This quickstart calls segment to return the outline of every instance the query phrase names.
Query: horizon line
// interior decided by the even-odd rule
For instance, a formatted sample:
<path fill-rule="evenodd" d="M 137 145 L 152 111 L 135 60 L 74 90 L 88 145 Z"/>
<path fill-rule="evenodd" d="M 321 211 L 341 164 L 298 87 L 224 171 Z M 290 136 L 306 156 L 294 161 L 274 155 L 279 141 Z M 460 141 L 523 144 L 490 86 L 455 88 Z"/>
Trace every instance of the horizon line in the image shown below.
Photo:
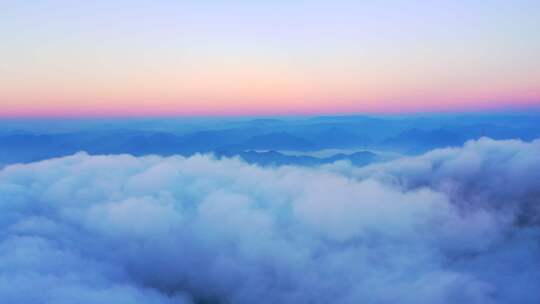
<path fill-rule="evenodd" d="M 0 120 L 54 120 L 58 119 L 65 120 L 91 120 L 140 119 L 192 119 L 244 118 L 303 118 L 326 117 L 352 117 L 356 116 L 375 117 L 403 117 L 426 116 L 482 115 L 521 115 L 530 116 L 540 115 L 540 104 L 539 106 L 515 109 L 464 110 L 432 111 L 405 111 L 401 112 L 387 111 L 369 111 L 347 112 L 286 113 L 279 113 L 227 114 L 218 113 L 198 114 L 179 113 L 173 114 L 125 114 L 121 115 L 113 114 L 85 114 L 49 115 L 45 114 L 29 115 L 6 115 L 0 114 Z"/>

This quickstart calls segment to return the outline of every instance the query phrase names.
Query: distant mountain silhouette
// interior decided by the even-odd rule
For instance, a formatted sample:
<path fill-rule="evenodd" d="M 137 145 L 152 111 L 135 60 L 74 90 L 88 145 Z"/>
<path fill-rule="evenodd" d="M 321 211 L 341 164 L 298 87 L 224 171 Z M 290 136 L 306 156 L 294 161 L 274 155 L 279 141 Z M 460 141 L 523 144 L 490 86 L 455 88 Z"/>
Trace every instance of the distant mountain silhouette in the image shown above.
<path fill-rule="evenodd" d="M 529 141 L 540 136 L 540 115 L 491 115 L 427 116 L 420 117 L 394 117 L 388 118 L 361 116 L 329 116 L 309 118 L 286 118 L 282 119 L 266 118 L 255 119 L 179 120 L 109 120 L 101 124 L 97 121 L 75 123 L 70 127 L 70 121 L 40 121 L 36 122 L 0 120 L 0 165 L 21 162 L 30 162 L 53 157 L 69 155 L 79 151 L 85 151 L 91 154 L 112 154 L 127 153 L 135 156 L 153 154 L 165 156 L 177 154 L 187 156 L 197 153 L 210 153 L 218 151 L 223 154 L 240 155 L 247 160 L 259 163 L 294 164 L 318 164 L 322 161 L 316 157 L 283 155 L 279 151 L 289 150 L 298 151 L 314 151 L 326 149 L 381 149 L 402 153 L 417 154 L 436 148 L 461 145 L 467 140 L 485 136 L 497 139 L 515 138 Z M 346 159 L 361 166 L 369 156 L 360 154 L 338 155 L 324 161 Z M 271 152 L 255 152 L 256 150 L 275 151 Z"/>
<path fill-rule="evenodd" d="M 349 131 L 342 127 L 329 127 L 317 132 L 310 134 L 305 135 L 310 141 L 314 142 L 318 149 L 332 148 L 338 148 L 363 147 L 367 146 L 373 142 L 368 137 Z"/>
<path fill-rule="evenodd" d="M 264 150 L 268 149 L 281 150 L 297 150 L 295 149 L 307 150 L 315 148 L 315 144 L 307 140 L 290 134 L 285 132 L 276 132 L 262 135 L 254 136 L 241 143 L 235 146 L 236 148 L 243 149 L 257 149 Z"/>
<path fill-rule="evenodd" d="M 340 160 L 346 160 L 350 161 L 353 165 L 360 166 L 368 164 L 377 160 L 377 154 L 367 151 L 359 151 L 361 152 L 357 152 L 350 154 L 346 154 L 342 153 L 336 154 L 330 157 L 322 159 L 326 162 L 331 163 Z"/>
<path fill-rule="evenodd" d="M 412 154 L 421 153 L 438 147 L 457 146 L 462 144 L 466 141 L 466 137 L 451 131 L 445 129 L 427 130 L 423 130 L 415 128 L 404 132 L 383 142 L 382 146 L 396 150 L 400 150 Z"/>
<path fill-rule="evenodd" d="M 309 166 L 325 164 L 343 160 L 350 161 L 353 165 L 362 166 L 377 161 L 377 154 L 367 151 L 363 151 L 350 154 L 339 153 L 329 157 L 317 157 L 302 155 L 288 155 L 275 151 L 266 151 L 264 152 L 250 151 L 236 153 L 232 152 L 217 152 L 215 153 L 217 157 L 239 157 L 249 163 L 264 166 L 297 165 L 302 166 Z"/>

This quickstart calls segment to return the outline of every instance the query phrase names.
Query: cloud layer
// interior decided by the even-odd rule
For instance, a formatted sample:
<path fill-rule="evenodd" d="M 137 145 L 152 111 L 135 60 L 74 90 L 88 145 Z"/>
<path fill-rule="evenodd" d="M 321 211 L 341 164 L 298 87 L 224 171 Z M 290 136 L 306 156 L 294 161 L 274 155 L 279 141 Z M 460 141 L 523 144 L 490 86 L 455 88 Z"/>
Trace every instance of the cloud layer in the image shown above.
<path fill-rule="evenodd" d="M 0 297 L 2 303 L 385 303 L 539 303 L 540 274 L 540 140 L 530 142 L 481 140 L 466 143 L 462 148 L 436 150 L 420 156 L 359 168 L 344 162 L 313 168 L 285 167 L 265 168 L 249 165 L 237 159 L 216 159 L 211 156 L 175 157 L 90 156 L 84 153 L 25 165 L 12 165 L 0 170 Z"/>

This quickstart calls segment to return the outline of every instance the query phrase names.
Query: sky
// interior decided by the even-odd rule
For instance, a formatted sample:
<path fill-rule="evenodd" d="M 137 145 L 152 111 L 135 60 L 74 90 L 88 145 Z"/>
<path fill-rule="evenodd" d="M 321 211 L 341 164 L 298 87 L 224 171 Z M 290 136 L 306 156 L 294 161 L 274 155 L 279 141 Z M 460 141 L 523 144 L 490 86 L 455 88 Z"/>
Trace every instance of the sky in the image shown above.
<path fill-rule="evenodd" d="M 280 1 L 13 1 L 1 0 L 0 6 L 0 117 L 136 116 L 203 115 L 279 115 L 355 113 L 403 113 L 433 111 L 477 111 L 503 109 L 527 109 L 540 107 L 540 1 Z"/>

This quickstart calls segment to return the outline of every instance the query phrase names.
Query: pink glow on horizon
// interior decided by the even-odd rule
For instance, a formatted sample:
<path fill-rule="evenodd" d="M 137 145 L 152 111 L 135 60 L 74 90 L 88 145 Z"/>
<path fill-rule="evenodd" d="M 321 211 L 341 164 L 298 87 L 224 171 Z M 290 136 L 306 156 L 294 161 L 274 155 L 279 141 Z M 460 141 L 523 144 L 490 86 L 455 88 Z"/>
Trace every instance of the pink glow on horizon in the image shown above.
<path fill-rule="evenodd" d="M 508 102 L 489 99 L 473 102 L 467 99 L 457 100 L 448 100 L 436 102 L 432 100 L 423 100 L 412 102 L 406 100 L 400 101 L 361 102 L 337 99 L 333 102 L 302 102 L 290 103 L 266 101 L 265 103 L 225 102 L 201 102 L 198 106 L 194 104 L 181 105 L 172 102 L 158 103 L 121 103 L 117 102 L 99 105 L 92 104 L 80 105 L 76 103 L 68 104 L 30 105 L 6 107 L 0 108 L 0 117 L 7 118 L 34 118 L 91 117 L 146 117 L 189 116 L 241 116 L 264 115 L 298 115 L 355 114 L 361 113 L 376 114 L 401 114 L 431 112 L 475 112 L 505 110 L 514 110 L 519 111 L 531 109 L 540 109 L 540 94 L 531 94 L 514 98 L 505 98 Z"/>

